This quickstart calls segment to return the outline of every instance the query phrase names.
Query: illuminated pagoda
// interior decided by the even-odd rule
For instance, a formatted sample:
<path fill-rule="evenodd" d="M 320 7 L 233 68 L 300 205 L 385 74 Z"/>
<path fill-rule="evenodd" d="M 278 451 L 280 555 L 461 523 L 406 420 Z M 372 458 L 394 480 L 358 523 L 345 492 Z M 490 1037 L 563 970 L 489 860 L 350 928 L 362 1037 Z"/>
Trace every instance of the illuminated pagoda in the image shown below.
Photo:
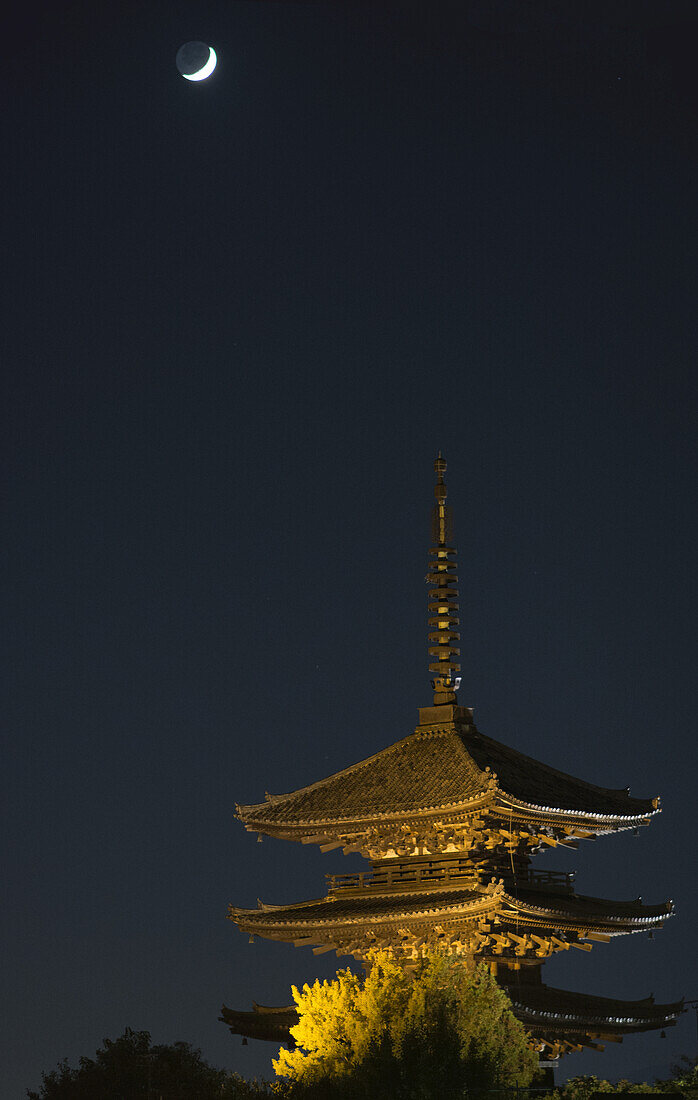
<path fill-rule="evenodd" d="M 586 1046 L 602 1050 L 604 1041 L 622 1041 L 623 1035 L 670 1026 L 681 1010 L 681 1004 L 655 1005 L 652 999 L 628 1002 L 553 989 L 542 982 L 542 963 L 556 952 L 590 949 L 619 935 L 659 929 L 672 911 L 672 902 L 649 906 L 638 900 L 620 902 L 577 894 L 572 873 L 532 870 L 532 856 L 553 846 L 577 848 L 579 841 L 647 825 L 659 811 L 659 799 L 632 798 L 627 790 L 606 789 L 558 771 L 478 732 L 471 709 L 456 703 L 460 681 L 456 553 L 444 478 L 447 463 L 438 455 L 429 574 L 429 650 L 434 704 L 420 709 L 416 731 L 365 760 L 290 794 L 267 796 L 264 803 L 237 806 L 237 816 L 252 833 L 361 854 L 370 862 L 368 871 L 328 875 L 328 893 L 320 899 L 284 905 L 259 904 L 257 909 L 230 908 L 230 918 L 248 935 L 311 947 L 315 955 L 331 951 L 363 961 L 372 948 L 386 948 L 409 968 L 426 948 L 439 948 L 469 964 L 485 960 L 509 996 L 543 1061 Z M 288 1042 L 295 1015 L 294 1007 L 268 1008 L 255 1005 L 251 1013 L 223 1008 L 221 1019 L 237 1034 Z"/>

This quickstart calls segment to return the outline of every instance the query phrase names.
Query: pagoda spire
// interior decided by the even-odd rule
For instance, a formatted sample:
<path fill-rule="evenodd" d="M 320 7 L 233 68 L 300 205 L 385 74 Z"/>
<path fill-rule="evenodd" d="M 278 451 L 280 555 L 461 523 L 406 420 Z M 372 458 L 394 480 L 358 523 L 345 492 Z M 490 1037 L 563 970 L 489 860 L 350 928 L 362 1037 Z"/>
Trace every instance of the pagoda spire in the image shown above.
<path fill-rule="evenodd" d="M 427 581 L 432 587 L 429 596 L 428 610 L 430 671 L 433 675 L 434 706 L 456 703 L 456 694 L 461 682 L 458 643 L 460 636 L 457 630 L 459 623 L 456 552 L 453 542 L 451 509 L 447 504 L 447 491 L 444 479 L 447 464 L 440 451 L 434 465 L 437 481 L 434 492 L 436 500 L 432 514 L 432 539 L 434 544 L 428 552 L 435 557 L 430 563 Z"/>

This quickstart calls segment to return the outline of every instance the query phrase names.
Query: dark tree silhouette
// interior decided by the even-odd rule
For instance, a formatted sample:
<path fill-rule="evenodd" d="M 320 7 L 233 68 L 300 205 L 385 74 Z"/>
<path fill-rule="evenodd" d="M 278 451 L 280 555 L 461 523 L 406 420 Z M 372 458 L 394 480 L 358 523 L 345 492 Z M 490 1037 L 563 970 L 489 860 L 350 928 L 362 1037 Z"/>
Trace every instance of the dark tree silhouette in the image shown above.
<path fill-rule="evenodd" d="M 104 1045 L 93 1058 L 81 1057 L 78 1068 L 72 1068 L 65 1059 L 54 1071 L 42 1074 L 42 1084 L 39 1092 L 27 1090 L 28 1100 L 256 1100 L 270 1095 L 266 1088 L 246 1081 L 238 1075 L 212 1067 L 203 1060 L 200 1051 L 183 1041 L 167 1045 L 152 1045 L 148 1031 L 134 1031 L 128 1028 L 117 1040 L 104 1039 Z"/>

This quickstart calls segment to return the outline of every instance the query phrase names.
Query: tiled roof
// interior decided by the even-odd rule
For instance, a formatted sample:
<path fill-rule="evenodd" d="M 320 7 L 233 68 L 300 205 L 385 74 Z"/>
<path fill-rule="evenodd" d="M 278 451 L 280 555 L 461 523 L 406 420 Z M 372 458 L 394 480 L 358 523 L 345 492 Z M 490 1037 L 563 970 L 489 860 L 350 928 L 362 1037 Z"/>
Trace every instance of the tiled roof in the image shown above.
<path fill-rule="evenodd" d="M 643 818 L 656 812 L 652 800 L 631 798 L 626 791 L 601 788 L 545 765 L 478 732 L 474 726 L 457 722 L 421 730 L 373 756 L 309 786 L 287 794 L 271 796 L 266 803 L 237 807 L 239 816 L 249 827 L 320 827 L 353 821 L 369 821 L 373 818 L 432 810 L 467 803 L 487 792 L 491 772 L 496 773 L 499 791 L 530 806 L 595 817 Z"/>
<path fill-rule="evenodd" d="M 402 917 L 414 919 L 427 914 L 435 920 L 468 908 L 497 909 L 505 914 L 507 906 L 544 919 L 547 926 L 555 926 L 557 918 L 563 923 L 601 927 L 610 931 L 626 929 L 628 924 L 639 927 L 654 925 L 671 914 L 672 903 L 647 907 L 639 901 L 621 902 L 584 896 L 538 890 L 514 890 L 510 886 L 502 898 L 504 904 L 495 900 L 498 895 L 491 890 L 465 888 L 446 890 L 384 893 L 374 894 L 367 891 L 351 896 L 341 895 L 283 906 L 262 905 L 254 910 L 230 908 L 231 918 L 246 928 L 318 927 L 349 923 L 377 923 Z M 493 902 L 487 906 L 488 894 Z"/>
<path fill-rule="evenodd" d="M 282 907 L 270 906 L 254 910 L 245 910 L 231 907 L 230 912 L 232 918 L 247 928 L 257 924 L 264 927 L 294 925 L 306 925 L 314 927 L 330 924 L 391 919 L 401 916 L 414 917 L 428 913 L 438 913 L 486 902 L 488 895 L 485 891 L 461 890 L 424 892 L 411 894 L 401 893 L 345 897 L 331 897 Z"/>
<path fill-rule="evenodd" d="M 656 812 L 652 800 L 632 798 L 627 791 L 602 788 L 557 770 L 480 733 L 474 726 L 458 730 L 468 753 L 481 769 L 488 767 L 496 773 L 500 789 L 518 799 L 533 805 L 583 811 L 622 817 L 647 815 Z"/>
<path fill-rule="evenodd" d="M 547 892 L 539 890 L 514 889 L 509 887 L 507 897 L 527 909 L 535 909 L 544 914 L 560 914 L 567 919 L 583 922 L 614 921 L 640 923 L 654 923 L 670 915 L 674 905 L 670 902 L 655 905 L 644 905 L 640 900 L 626 901 L 618 901 L 574 894 Z"/>
<path fill-rule="evenodd" d="M 487 780 L 465 751 L 461 741 L 450 731 L 439 731 L 426 734 L 416 733 L 369 758 L 312 785 L 288 794 L 275 796 L 268 803 L 239 807 L 239 815 L 247 823 L 316 823 L 341 819 L 407 812 L 470 800 L 486 790 Z"/>
<path fill-rule="evenodd" d="M 582 1033 L 597 1027 L 616 1032 L 640 1031 L 672 1025 L 682 1009 L 682 1002 L 656 1005 L 652 997 L 636 1001 L 626 1001 L 552 988 L 543 984 L 521 982 L 503 986 L 512 1001 L 514 1013 L 527 1027 L 554 1031 L 558 1028 L 571 1029 L 578 1027 Z M 271 1008 L 254 1005 L 254 1012 L 245 1012 L 229 1009 L 224 1004 L 220 1019 L 228 1025 L 232 1033 L 280 1042 L 288 1041 L 290 1028 L 298 1023 L 298 1015 L 294 1004 Z"/>
<path fill-rule="evenodd" d="M 289 1041 L 289 1029 L 298 1023 L 298 1014 L 294 1005 L 275 1008 L 261 1008 L 255 1004 L 253 1011 L 239 1011 L 223 1005 L 219 1019 L 227 1025 L 232 1033 L 260 1040 L 280 1043 Z"/>
<path fill-rule="evenodd" d="M 523 983 L 504 986 L 512 1001 L 516 1014 L 526 1023 L 576 1023 L 586 1027 L 603 1024 L 624 1025 L 637 1028 L 662 1026 L 675 1019 L 682 1009 L 682 1002 L 670 1004 L 655 1004 L 652 997 L 637 1001 L 627 1001 L 556 989 L 543 984 Z"/>

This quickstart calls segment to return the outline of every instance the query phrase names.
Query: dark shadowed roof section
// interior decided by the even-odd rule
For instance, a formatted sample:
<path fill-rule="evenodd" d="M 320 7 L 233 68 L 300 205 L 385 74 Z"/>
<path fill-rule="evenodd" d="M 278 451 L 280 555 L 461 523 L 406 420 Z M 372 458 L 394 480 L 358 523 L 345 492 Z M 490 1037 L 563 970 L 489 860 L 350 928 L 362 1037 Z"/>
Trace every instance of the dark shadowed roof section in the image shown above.
<path fill-rule="evenodd" d="M 468 727 L 459 726 L 459 734 L 468 752 L 480 769 L 488 767 L 497 774 L 499 788 L 519 800 L 533 805 L 580 811 L 597 814 L 622 817 L 645 816 L 657 812 L 653 800 L 632 798 L 627 791 L 602 788 L 557 770 L 484 735 L 472 725 Z"/>
<path fill-rule="evenodd" d="M 655 1004 L 653 997 L 635 1001 L 620 1000 L 553 988 L 543 984 L 526 983 L 512 984 L 504 986 L 512 1001 L 516 1015 L 526 1023 L 575 1023 L 587 1027 L 593 1024 L 606 1024 L 623 1025 L 640 1030 L 671 1024 L 682 1010 L 682 1002 L 667 1004 Z"/>
<path fill-rule="evenodd" d="M 655 905 L 644 905 L 640 899 L 628 901 L 618 901 L 581 895 L 517 889 L 515 901 L 525 907 L 539 910 L 547 914 L 559 914 L 568 919 L 581 922 L 588 921 L 592 923 L 598 920 L 627 921 L 651 924 L 670 915 L 673 910 L 673 902 L 666 902 Z"/>
<path fill-rule="evenodd" d="M 294 1005 L 269 1008 L 253 1004 L 253 1011 L 239 1011 L 223 1005 L 219 1019 L 229 1027 L 232 1033 L 260 1040 L 281 1043 L 288 1043 L 290 1038 L 289 1029 L 298 1024 L 298 1014 Z"/>

